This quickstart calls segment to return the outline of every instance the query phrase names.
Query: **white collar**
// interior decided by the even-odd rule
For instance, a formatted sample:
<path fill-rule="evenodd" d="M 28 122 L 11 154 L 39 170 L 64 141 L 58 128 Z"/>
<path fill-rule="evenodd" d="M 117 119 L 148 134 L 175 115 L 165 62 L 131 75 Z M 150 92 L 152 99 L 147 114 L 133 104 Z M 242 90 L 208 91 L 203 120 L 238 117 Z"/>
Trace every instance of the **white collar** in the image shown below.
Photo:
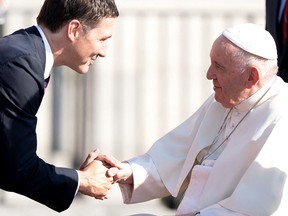
<path fill-rule="evenodd" d="M 54 62 L 54 58 L 52 53 L 51 48 L 46 37 L 44 33 L 40 27 L 40 26 L 37 25 L 36 27 L 40 33 L 41 36 L 44 42 L 45 48 L 46 57 L 46 61 L 44 75 L 44 79 L 46 79 L 50 76 L 50 72 L 53 66 Z"/>

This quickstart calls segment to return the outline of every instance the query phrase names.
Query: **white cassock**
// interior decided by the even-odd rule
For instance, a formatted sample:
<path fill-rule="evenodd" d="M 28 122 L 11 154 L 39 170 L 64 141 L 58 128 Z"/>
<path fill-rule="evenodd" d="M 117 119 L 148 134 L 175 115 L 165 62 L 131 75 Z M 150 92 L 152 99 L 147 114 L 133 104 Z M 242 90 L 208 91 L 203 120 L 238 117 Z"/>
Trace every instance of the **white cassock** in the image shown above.
<path fill-rule="evenodd" d="M 280 216 L 288 215 L 288 187 L 286 181 L 288 170 L 288 158 L 287 154 L 288 138 L 288 84 L 285 83 L 277 76 L 275 82 L 271 82 L 233 109 L 227 127 L 228 133 L 265 92 L 270 89 L 257 105 L 241 122 L 226 142 L 218 158 L 212 164 L 197 165 L 192 167 L 199 152 L 212 143 L 229 110 L 214 100 L 214 94 L 187 120 L 157 141 L 146 154 L 128 160 L 133 170 L 134 188 L 120 184 L 123 197 L 125 203 L 135 203 L 147 201 L 152 199 L 164 197 L 171 194 L 176 197 L 181 189 L 187 189 L 182 202 L 177 211 L 177 215 L 192 215 L 200 210 L 202 216 L 246 215 L 257 216 L 275 215 Z"/>

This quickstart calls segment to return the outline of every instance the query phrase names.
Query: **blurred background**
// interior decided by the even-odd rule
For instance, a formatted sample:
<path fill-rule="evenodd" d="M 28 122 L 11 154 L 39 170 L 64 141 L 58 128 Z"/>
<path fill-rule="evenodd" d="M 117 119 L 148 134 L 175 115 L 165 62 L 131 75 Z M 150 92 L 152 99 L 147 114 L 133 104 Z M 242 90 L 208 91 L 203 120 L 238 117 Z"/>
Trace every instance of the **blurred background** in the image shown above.
<path fill-rule="evenodd" d="M 156 140 L 179 124 L 191 115 L 212 92 L 212 83 L 206 80 L 206 71 L 209 66 L 209 54 L 212 43 L 224 28 L 247 21 L 265 26 L 265 0 L 119 0 L 115 0 L 120 13 L 113 36 L 110 42 L 106 58 L 98 59 L 88 75 L 79 75 L 65 67 L 60 67 L 53 70 L 51 79 L 42 104 L 38 113 L 38 155 L 44 159 L 59 166 L 65 166 L 77 168 L 89 152 L 98 147 L 102 153 L 112 155 L 120 160 L 125 160 L 137 155 L 145 153 Z M 124 215 L 135 214 L 143 212 L 160 215 L 173 215 L 173 209 L 169 209 L 163 202 L 158 200 L 130 206 L 123 205 L 121 195 L 117 186 L 111 190 L 111 198 L 105 202 L 95 200 L 91 198 L 77 197 L 70 209 L 60 215 Z M 35 24 L 37 15 L 44 0 L 7 0 L 7 5 L 3 7 L 4 0 L 0 0 L 1 7 L 0 12 L 0 34 L 4 35 L 9 34 L 20 28 L 25 28 Z M 15 194 L 0 191 L 0 215 L 39 215 L 39 211 L 44 215 L 59 215 L 41 205 Z"/>

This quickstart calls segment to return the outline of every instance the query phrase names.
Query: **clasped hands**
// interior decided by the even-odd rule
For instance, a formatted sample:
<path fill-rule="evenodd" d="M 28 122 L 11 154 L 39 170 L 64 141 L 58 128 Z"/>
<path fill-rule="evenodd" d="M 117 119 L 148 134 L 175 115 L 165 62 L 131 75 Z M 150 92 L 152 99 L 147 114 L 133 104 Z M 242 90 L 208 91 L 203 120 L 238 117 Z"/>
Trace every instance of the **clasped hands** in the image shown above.
<path fill-rule="evenodd" d="M 102 200 L 107 199 L 108 192 L 111 188 L 114 183 L 122 183 L 133 184 L 133 179 L 132 170 L 129 164 L 120 162 L 112 156 L 100 155 L 99 149 L 97 149 L 90 153 L 80 167 L 78 171 L 80 184 L 79 185 L 79 192 L 86 195 Z"/>

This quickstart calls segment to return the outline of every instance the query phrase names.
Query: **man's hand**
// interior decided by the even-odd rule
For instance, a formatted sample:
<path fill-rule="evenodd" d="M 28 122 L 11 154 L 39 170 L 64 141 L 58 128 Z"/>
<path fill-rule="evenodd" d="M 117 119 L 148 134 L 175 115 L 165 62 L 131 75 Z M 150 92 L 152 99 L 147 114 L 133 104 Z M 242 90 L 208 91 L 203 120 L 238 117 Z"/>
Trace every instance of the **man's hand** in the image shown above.
<path fill-rule="evenodd" d="M 86 195 L 94 197 L 102 200 L 107 198 L 106 196 L 113 183 L 133 184 L 133 178 L 131 166 L 127 163 L 122 163 L 120 162 L 112 156 L 104 155 L 99 155 L 100 151 L 96 149 L 88 155 L 84 162 L 81 164 L 79 173 L 80 177 L 80 183 L 79 192 Z"/>
<path fill-rule="evenodd" d="M 80 177 L 80 181 L 79 192 L 83 194 L 103 200 L 103 199 L 107 199 L 106 194 L 107 196 L 108 190 L 112 187 L 113 181 L 113 176 L 117 173 L 118 169 L 122 166 L 120 162 L 111 156 L 98 155 L 100 151 L 97 149 L 90 153 L 80 167 L 78 172 Z M 109 172 L 109 168 L 112 166 L 115 167 L 115 170 Z"/>
<path fill-rule="evenodd" d="M 80 167 L 80 170 L 84 168 L 94 160 L 96 159 L 102 161 L 108 167 L 115 167 L 119 169 L 123 168 L 122 167 L 122 163 L 116 159 L 112 156 L 104 155 L 99 155 L 100 152 L 99 149 L 97 149 L 95 150 L 89 154 L 85 160 Z"/>
<path fill-rule="evenodd" d="M 103 165 L 103 162 L 96 160 L 94 160 L 90 163 L 84 168 L 79 171 L 80 181 L 79 192 L 85 195 L 86 195 L 100 199 L 102 200 L 107 198 L 106 196 L 108 192 L 108 191 L 112 186 L 113 181 L 113 177 L 108 176 L 107 173 L 108 170 L 106 166 Z"/>

